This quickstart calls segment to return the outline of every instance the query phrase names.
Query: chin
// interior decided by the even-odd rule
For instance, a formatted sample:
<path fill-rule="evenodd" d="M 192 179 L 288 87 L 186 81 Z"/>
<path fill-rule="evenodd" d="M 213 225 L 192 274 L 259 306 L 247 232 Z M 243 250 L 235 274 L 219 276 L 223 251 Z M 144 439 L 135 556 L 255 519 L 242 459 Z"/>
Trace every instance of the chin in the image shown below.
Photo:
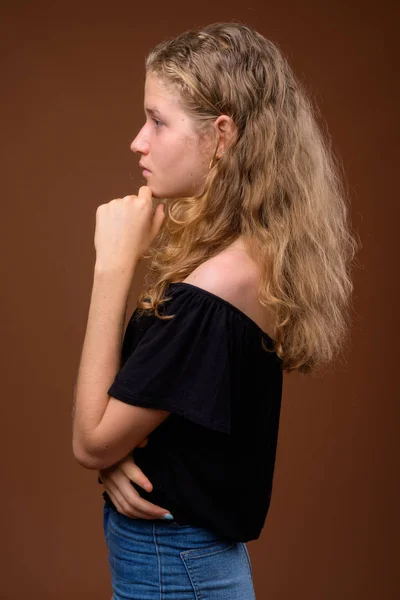
<path fill-rule="evenodd" d="M 150 188 L 153 198 L 158 199 L 172 199 L 185 197 L 190 196 L 194 196 L 196 192 L 192 189 L 184 188 L 181 189 L 173 188 L 172 189 L 167 186 L 159 185 L 154 181 L 147 181 L 145 185 L 146 185 Z"/>
<path fill-rule="evenodd" d="M 171 199 L 180 198 L 190 195 L 183 191 L 169 191 L 166 189 L 162 189 L 153 188 L 153 186 L 149 185 L 150 188 L 152 193 L 153 198 L 158 199 L 166 200 Z"/>

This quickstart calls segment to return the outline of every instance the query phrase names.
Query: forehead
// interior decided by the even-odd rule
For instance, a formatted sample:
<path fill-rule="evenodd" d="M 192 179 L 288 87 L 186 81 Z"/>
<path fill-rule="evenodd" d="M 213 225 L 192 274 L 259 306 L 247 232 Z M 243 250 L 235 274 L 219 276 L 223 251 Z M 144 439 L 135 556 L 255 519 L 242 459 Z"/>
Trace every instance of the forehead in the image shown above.
<path fill-rule="evenodd" d="M 176 111 L 180 110 L 179 95 L 175 93 L 158 77 L 152 73 L 148 73 L 146 76 L 144 94 L 144 107 L 147 112 L 160 115 L 166 110 L 171 111 L 171 110 Z"/>

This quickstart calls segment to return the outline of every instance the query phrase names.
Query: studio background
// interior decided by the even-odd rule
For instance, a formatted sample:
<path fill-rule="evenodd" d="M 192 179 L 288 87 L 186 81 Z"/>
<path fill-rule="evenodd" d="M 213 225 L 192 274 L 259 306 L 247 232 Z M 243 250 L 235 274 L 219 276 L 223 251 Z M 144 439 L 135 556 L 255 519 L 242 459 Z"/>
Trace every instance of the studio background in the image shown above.
<path fill-rule="evenodd" d="M 398 597 L 395 580 L 398 527 L 398 347 L 398 226 L 400 214 L 395 168 L 398 158 L 396 72 L 397 19 L 388 2 L 333 1 L 227 2 L 190 4 L 183 2 L 56 3 L 45 0 L 41 2 L 4 2 L 1 21 L 2 209 L 1 228 L 2 310 L 2 526 L 0 599 L 8 600 L 110 600 L 111 588 L 102 524 L 102 488 L 97 482 L 97 472 L 83 469 L 72 456 L 72 399 L 88 313 L 95 253 L 93 244 L 96 208 L 114 198 L 136 193 L 145 182 L 129 144 L 143 123 L 144 56 L 160 40 L 212 22 L 236 20 L 254 27 L 278 45 L 318 106 L 337 153 L 345 166 L 351 199 L 351 219 L 363 245 L 357 257 L 360 264 L 354 275 L 355 291 L 352 340 L 341 363 L 326 377 L 285 375 L 279 437 L 271 505 L 260 540 L 248 543 L 257 600 L 393 600 Z M 135 276 L 127 318 L 131 315 L 147 268 L 142 262 Z"/>

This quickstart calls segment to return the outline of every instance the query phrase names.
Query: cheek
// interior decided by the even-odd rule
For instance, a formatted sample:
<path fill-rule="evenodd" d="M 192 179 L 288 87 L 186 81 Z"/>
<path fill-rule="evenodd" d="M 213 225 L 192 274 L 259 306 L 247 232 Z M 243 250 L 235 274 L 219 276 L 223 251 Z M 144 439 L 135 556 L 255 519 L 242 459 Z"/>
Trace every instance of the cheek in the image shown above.
<path fill-rule="evenodd" d="M 157 155 L 157 159 L 162 165 L 172 166 L 178 162 L 182 161 L 188 153 L 188 145 L 182 137 L 176 136 L 165 135 L 159 142 L 153 146 L 153 154 Z"/>
<path fill-rule="evenodd" d="M 178 176 L 181 185 L 191 185 L 206 174 L 210 160 L 204 149 L 195 135 L 182 134 L 164 136 L 161 142 L 153 147 L 154 166 L 156 173 L 164 183 L 169 185 L 171 182 L 176 181 Z"/>
<path fill-rule="evenodd" d="M 196 154 L 193 148 L 183 140 L 179 140 L 172 144 L 168 144 L 159 155 L 160 162 L 167 171 L 176 173 L 177 170 L 181 172 L 189 170 L 192 171 L 198 161 Z"/>

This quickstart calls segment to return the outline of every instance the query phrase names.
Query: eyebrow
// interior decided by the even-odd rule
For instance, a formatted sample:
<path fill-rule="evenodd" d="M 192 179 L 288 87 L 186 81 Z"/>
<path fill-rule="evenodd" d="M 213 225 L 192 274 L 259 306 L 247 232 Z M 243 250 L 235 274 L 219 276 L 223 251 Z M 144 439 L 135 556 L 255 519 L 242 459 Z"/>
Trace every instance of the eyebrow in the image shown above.
<path fill-rule="evenodd" d="M 145 107 L 145 112 L 149 113 L 149 114 L 157 116 L 161 116 L 161 114 L 157 108 L 150 108 L 146 109 Z"/>

